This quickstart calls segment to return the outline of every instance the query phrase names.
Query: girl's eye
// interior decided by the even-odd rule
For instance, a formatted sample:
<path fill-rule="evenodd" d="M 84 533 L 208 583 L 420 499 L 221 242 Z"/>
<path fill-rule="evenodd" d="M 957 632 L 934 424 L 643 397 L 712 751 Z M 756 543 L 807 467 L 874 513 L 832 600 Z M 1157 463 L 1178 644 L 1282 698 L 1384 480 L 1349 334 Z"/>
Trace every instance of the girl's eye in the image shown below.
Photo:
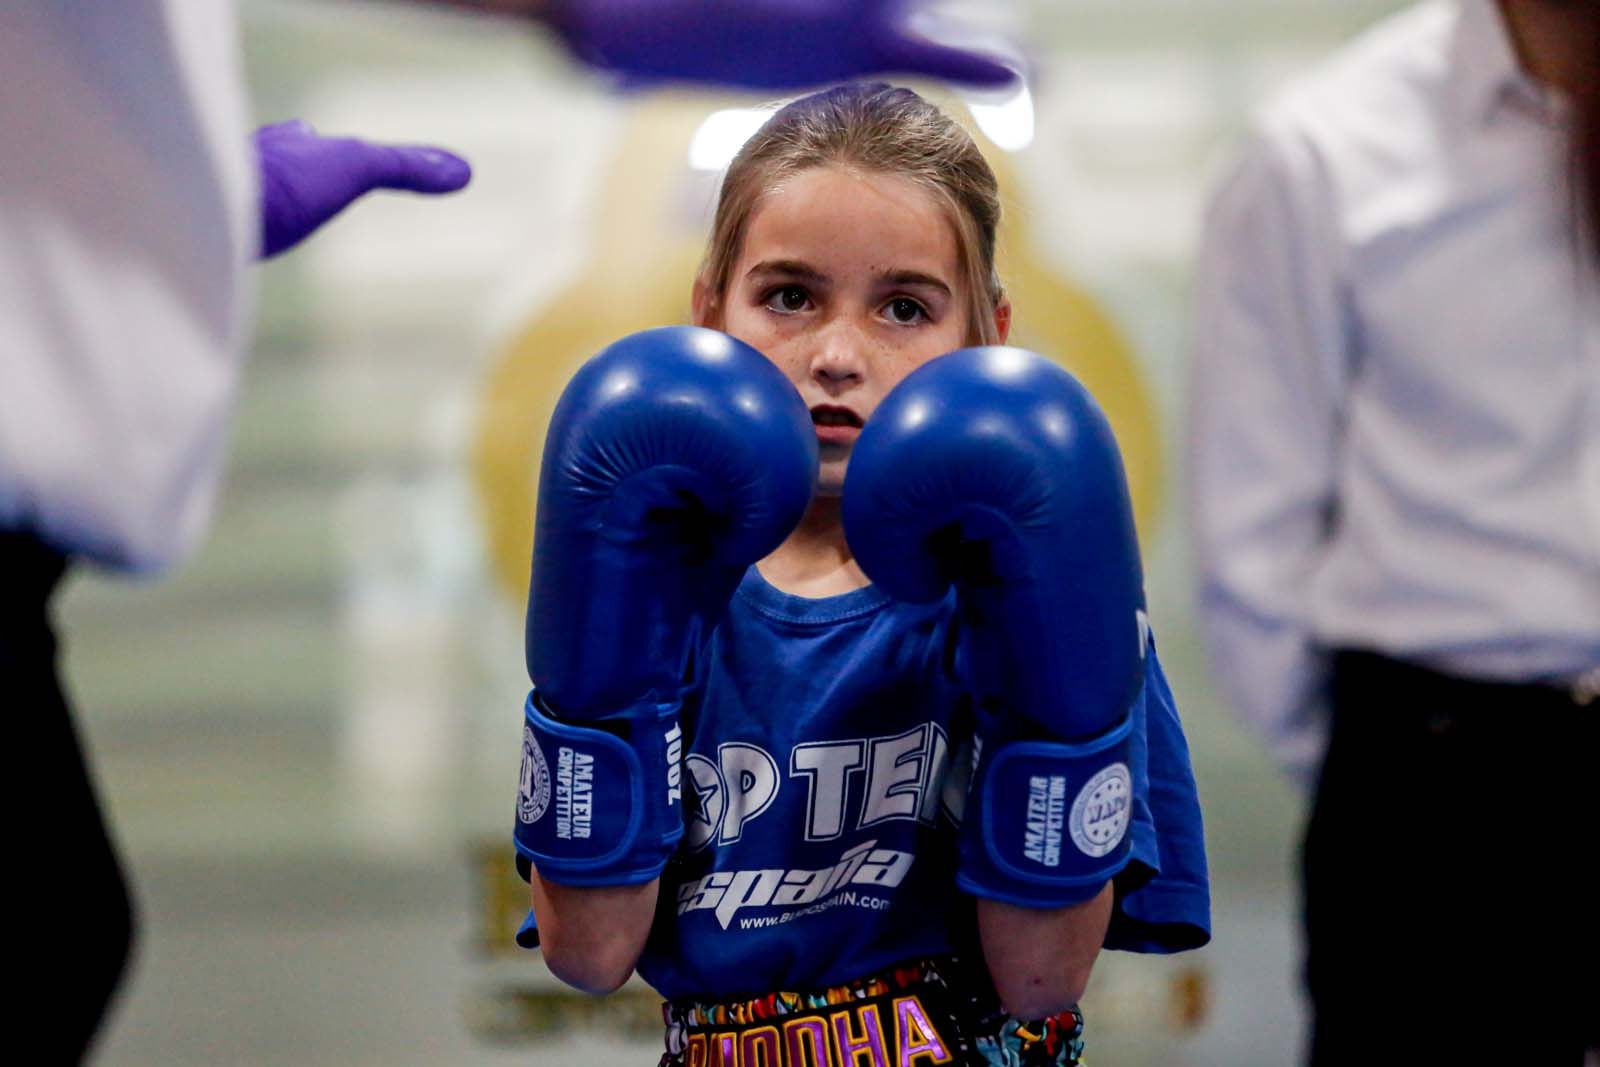
<path fill-rule="evenodd" d="M 891 300 L 886 306 L 887 315 L 894 322 L 900 324 L 910 324 L 927 318 L 926 310 L 916 301 L 907 297 L 899 297 Z"/>
<path fill-rule="evenodd" d="M 803 310 L 809 302 L 809 297 L 805 289 L 797 285 L 786 285 L 773 290 L 766 299 L 765 303 L 768 308 L 785 313 L 793 313 Z"/>

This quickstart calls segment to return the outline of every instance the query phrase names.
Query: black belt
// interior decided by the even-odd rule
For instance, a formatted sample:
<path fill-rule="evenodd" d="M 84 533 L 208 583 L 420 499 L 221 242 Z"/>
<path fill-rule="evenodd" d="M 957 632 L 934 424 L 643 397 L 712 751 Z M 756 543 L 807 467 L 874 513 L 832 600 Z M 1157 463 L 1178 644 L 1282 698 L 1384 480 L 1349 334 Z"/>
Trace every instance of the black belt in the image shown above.
<path fill-rule="evenodd" d="M 32 644 L 48 633 L 46 612 L 49 600 L 67 566 L 68 558 L 47 546 L 31 533 L 0 530 L 0 647 L 11 649 Z"/>
<path fill-rule="evenodd" d="M 1511 700 L 1531 710 L 1569 711 L 1575 708 L 1593 707 L 1600 712 L 1600 667 L 1590 670 L 1571 683 L 1497 681 L 1462 677 L 1365 650 L 1340 650 L 1333 655 L 1333 673 L 1336 697 L 1340 691 L 1379 692 L 1400 700 L 1411 698 L 1453 708 L 1457 714 L 1470 715 L 1478 711 L 1500 710 Z"/>

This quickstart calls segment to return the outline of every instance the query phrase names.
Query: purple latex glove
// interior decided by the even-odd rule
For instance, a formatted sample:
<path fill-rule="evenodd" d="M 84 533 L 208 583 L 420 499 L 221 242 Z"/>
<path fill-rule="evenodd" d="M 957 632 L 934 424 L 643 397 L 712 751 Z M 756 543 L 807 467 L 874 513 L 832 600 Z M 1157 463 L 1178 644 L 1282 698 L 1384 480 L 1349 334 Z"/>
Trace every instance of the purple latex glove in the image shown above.
<path fill-rule="evenodd" d="M 914 5 L 910 0 L 551 0 L 545 18 L 578 57 L 593 66 L 616 72 L 629 82 L 692 81 L 763 90 L 787 90 L 875 74 L 917 74 L 975 86 L 1002 86 L 1015 81 L 1016 73 L 995 59 L 934 43 L 913 33 L 905 23 Z"/>
<path fill-rule="evenodd" d="M 322 137 L 305 121 L 294 120 L 260 127 L 253 137 L 259 167 L 262 202 L 261 259 L 270 258 L 296 245 L 355 200 L 375 189 L 395 189 L 430 194 L 450 192 L 464 187 L 471 178 L 470 166 L 462 158 L 437 148 L 371 144 L 357 139 Z"/>

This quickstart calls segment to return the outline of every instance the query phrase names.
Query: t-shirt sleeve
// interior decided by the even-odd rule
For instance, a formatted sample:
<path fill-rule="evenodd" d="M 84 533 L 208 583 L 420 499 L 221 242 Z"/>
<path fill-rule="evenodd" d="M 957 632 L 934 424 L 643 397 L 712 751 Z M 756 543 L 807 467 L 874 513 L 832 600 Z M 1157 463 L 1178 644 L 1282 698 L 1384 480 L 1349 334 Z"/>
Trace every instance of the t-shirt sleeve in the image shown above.
<path fill-rule="evenodd" d="M 1146 663 L 1145 685 L 1133 712 L 1135 719 L 1131 757 L 1136 791 L 1133 816 L 1133 860 L 1114 883 L 1115 905 L 1105 942 L 1105 948 L 1148 953 L 1172 953 L 1197 948 L 1209 942 L 1211 929 L 1209 883 L 1198 794 L 1185 738 L 1172 693 L 1158 659 L 1152 639 Z"/>

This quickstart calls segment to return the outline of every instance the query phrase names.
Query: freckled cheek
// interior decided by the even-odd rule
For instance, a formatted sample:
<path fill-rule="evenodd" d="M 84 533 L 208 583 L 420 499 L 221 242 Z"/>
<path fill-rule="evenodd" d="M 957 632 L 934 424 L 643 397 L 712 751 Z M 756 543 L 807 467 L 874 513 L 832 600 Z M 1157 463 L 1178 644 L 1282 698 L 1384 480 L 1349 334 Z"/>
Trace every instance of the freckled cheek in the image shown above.
<path fill-rule="evenodd" d="M 896 353 L 892 359 L 884 362 L 884 384 L 886 389 L 891 389 L 912 372 L 950 349 L 941 347 L 936 350 Z"/>
<path fill-rule="evenodd" d="M 798 346 L 775 341 L 764 346 L 755 342 L 756 347 L 793 383 L 798 385 L 808 381 L 810 374 L 809 369 L 810 361 Z"/>
<path fill-rule="evenodd" d="M 757 349 L 788 376 L 793 377 L 792 367 L 795 361 L 790 349 L 776 332 L 769 328 L 758 317 L 739 314 L 729 314 L 723 322 L 723 331 Z"/>

